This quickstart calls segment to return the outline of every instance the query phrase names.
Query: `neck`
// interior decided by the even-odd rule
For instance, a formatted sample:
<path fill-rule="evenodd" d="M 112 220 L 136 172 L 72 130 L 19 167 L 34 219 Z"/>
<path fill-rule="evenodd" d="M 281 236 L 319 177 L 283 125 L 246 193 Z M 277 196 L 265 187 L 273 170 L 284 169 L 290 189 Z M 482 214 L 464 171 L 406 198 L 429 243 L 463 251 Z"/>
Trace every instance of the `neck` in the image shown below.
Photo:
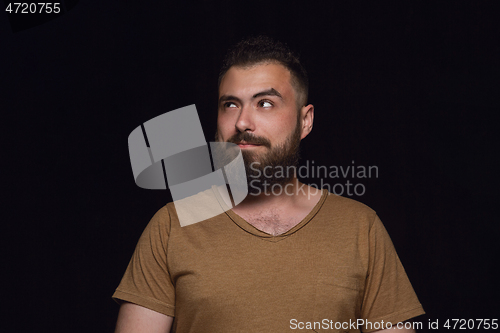
<path fill-rule="evenodd" d="M 298 181 L 297 177 L 293 177 L 289 183 L 273 188 L 269 185 L 267 193 L 263 191 L 257 195 L 248 194 L 246 198 L 232 210 L 263 210 L 277 207 L 283 210 L 293 207 L 303 206 L 305 204 L 312 201 L 316 203 L 321 195 L 321 190 L 304 184 Z"/>

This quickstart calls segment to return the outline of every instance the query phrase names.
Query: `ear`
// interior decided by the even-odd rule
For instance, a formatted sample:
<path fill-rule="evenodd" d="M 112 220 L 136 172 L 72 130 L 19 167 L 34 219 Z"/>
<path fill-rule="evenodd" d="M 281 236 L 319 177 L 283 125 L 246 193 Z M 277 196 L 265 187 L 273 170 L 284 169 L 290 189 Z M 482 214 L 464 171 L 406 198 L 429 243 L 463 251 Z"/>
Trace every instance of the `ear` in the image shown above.
<path fill-rule="evenodd" d="M 314 118 L 314 106 L 311 104 L 302 107 L 300 111 L 301 131 L 301 139 L 305 138 L 312 130 Z"/>

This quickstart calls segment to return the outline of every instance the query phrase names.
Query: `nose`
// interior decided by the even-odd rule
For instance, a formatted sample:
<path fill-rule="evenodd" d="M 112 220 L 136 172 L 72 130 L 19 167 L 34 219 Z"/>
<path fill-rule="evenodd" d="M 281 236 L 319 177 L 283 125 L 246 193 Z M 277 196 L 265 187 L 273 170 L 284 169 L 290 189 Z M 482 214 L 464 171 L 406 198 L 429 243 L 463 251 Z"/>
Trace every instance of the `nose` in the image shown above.
<path fill-rule="evenodd" d="M 248 131 L 253 132 L 255 129 L 255 125 L 253 116 L 254 116 L 250 106 L 242 106 L 241 110 L 235 125 L 236 129 L 240 132 L 243 132 Z"/>

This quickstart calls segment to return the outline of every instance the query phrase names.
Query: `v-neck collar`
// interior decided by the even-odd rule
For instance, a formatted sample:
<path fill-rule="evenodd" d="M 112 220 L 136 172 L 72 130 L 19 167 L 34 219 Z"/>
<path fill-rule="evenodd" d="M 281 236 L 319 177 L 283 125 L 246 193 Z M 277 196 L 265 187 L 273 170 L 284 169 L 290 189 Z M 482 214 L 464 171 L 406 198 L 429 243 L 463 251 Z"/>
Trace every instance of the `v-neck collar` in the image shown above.
<path fill-rule="evenodd" d="M 322 189 L 322 194 L 319 200 L 313 208 L 304 219 L 292 228 L 284 233 L 276 236 L 271 235 L 256 228 L 234 212 L 234 211 L 227 206 L 221 196 L 217 188 L 213 187 L 213 191 L 217 199 L 221 205 L 227 216 L 237 225 L 242 229 L 247 232 L 264 240 L 273 242 L 277 242 L 286 238 L 293 234 L 309 223 L 312 218 L 316 215 L 326 200 L 329 193 L 327 189 Z"/>

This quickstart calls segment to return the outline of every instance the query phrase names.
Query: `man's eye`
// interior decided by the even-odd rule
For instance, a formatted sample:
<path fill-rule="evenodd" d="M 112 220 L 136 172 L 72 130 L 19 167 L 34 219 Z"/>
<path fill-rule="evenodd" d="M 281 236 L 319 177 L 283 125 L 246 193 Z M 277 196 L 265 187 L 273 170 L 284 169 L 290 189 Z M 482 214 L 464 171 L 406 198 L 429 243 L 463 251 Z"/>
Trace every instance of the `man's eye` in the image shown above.
<path fill-rule="evenodd" d="M 226 102 L 225 104 L 224 102 L 224 107 L 229 108 L 233 108 L 238 107 L 234 104 L 236 103 L 230 102 Z"/>
<path fill-rule="evenodd" d="M 259 106 L 264 107 L 269 107 L 273 106 L 271 102 L 267 101 L 260 101 L 259 104 Z"/>

